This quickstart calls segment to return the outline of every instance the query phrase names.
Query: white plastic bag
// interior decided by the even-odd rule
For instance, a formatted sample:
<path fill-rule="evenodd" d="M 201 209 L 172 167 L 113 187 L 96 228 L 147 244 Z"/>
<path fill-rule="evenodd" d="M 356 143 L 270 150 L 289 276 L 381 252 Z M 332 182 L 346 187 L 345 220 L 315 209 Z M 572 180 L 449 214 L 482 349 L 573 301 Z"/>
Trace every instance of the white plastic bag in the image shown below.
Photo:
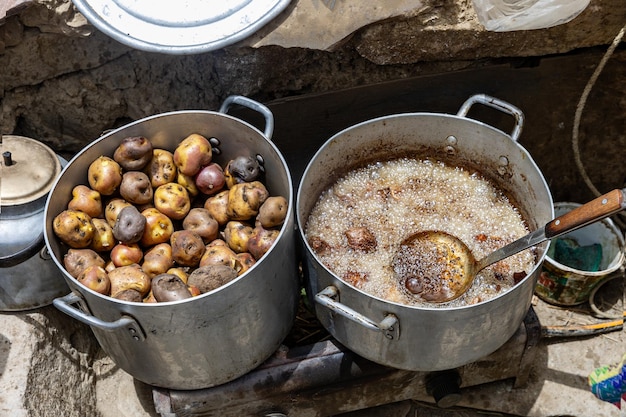
<path fill-rule="evenodd" d="M 480 22 L 487 30 L 498 32 L 540 29 L 547 28 L 569 22 L 581 13 L 589 4 L 591 0 L 473 0 L 473 5 Z"/>

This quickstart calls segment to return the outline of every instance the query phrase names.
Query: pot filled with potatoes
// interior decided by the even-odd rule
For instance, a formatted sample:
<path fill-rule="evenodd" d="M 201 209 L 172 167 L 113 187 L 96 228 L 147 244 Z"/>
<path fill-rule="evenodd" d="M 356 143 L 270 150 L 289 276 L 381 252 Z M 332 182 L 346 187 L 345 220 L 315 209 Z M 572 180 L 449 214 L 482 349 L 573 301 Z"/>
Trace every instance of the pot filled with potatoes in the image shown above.
<path fill-rule="evenodd" d="M 292 327 L 297 309 L 299 286 L 294 240 L 293 189 L 289 170 L 278 148 L 270 141 L 273 131 L 273 116 L 268 107 L 242 96 L 228 96 L 218 112 L 198 110 L 178 111 L 150 116 L 104 134 L 71 159 L 52 188 L 46 203 L 44 237 L 48 250 L 72 292 L 52 302 L 61 311 L 90 326 L 102 348 L 118 366 L 143 383 L 170 389 L 200 389 L 226 383 L 254 369 L 275 352 Z M 264 131 L 226 113 L 235 104 L 260 113 L 265 122 Z"/>

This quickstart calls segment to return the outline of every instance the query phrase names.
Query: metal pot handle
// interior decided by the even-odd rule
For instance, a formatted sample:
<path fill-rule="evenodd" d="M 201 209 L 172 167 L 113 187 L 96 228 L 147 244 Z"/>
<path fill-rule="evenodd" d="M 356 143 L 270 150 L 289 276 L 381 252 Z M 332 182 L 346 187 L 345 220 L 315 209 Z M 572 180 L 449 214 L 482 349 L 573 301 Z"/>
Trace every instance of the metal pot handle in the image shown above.
<path fill-rule="evenodd" d="M 382 332 L 388 339 L 397 339 L 399 335 L 399 322 L 397 317 L 393 313 L 388 313 L 382 321 L 378 323 L 334 299 L 338 294 L 337 288 L 333 286 L 329 286 L 315 295 L 315 301 L 319 304 L 340 315 L 356 323 L 365 327 L 370 330 Z"/>
<path fill-rule="evenodd" d="M 69 316 L 85 324 L 107 331 L 115 331 L 121 329 L 126 329 L 132 339 L 137 341 L 141 341 L 145 340 L 145 334 L 135 319 L 129 316 L 123 316 L 119 319 L 113 322 L 107 322 L 87 314 L 80 310 L 71 306 L 82 301 L 82 298 L 73 292 L 67 295 L 53 300 L 53 305 L 58 309 Z"/>
<path fill-rule="evenodd" d="M 244 96 L 233 95 L 226 98 L 218 111 L 222 113 L 226 113 L 232 104 L 237 104 L 255 111 L 261 114 L 265 120 L 264 136 L 268 139 L 272 138 L 274 127 L 274 118 L 272 112 L 264 105 Z"/>
<path fill-rule="evenodd" d="M 472 105 L 478 103 L 497 109 L 514 117 L 515 123 L 510 136 L 512 140 L 517 142 L 522 130 L 524 122 L 524 116 L 521 110 L 511 104 L 496 98 L 483 94 L 477 94 L 466 100 L 458 111 L 457 116 L 466 117 Z"/>

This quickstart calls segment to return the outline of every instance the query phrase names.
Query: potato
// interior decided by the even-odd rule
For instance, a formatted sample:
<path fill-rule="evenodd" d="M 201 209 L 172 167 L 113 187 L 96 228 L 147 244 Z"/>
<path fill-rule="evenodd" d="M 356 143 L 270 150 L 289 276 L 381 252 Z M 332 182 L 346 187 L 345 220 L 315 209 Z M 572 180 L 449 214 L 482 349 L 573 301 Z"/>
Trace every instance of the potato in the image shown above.
<path fill-rule="evenodd" d="M 81 211 L 93 218 L 101 216 L 103 212 L 102 201 L 100 193 L 82 184 L 74 187 L 72 191 L 72 198 L 68 204 L 68 209 Z"/>
<path fill-rule="evenodd" d="M 217 238 L 219 234 L 219 224 L 211 215 L 207 209 L 196 207 L 198 208 L 192 208 L 184 219 L 182 225 L 184 230 L 190 230 L 198 234 L 202 238 L 205 243 L 209 243 Z"/>
<path fill-rule="evenodd" d="M 94 228 L 89 215 L 81 211 L 67 209 L 58 214 L 53 221 L 53 230 L 60 240 L 72 248 L 86 248 L 90 245 L 95 233 Z"/>
<path fill-rule="evenodd" d="M 126 266 L 131 264 L 138 263 L 142 260 L 143 256 L 143 251 L 141 247 L 136 243 L 119 243 L 114 246 L 110 253 L 111 260 L 116 267 Z"/>
<path fill-rule="evenodd" d="M 210 142 L 203 136 L 195 133 L 188 136 L 180 142 L 174 151 L 174 159 L 179 171 L 186 175 L 194 176 L 199 172 L 201 168 L 210 164 L 212 159 L 212 148 Z"/>
<path fill-rule="evenodd" d="M 239 262 L 237 268 L 238 275 L 241 275 L 249 270 L 256 262 L 253 256 L 248 252 L 239 253 L 235 256 Z"/>
<path fill-rule="evenodd" d="M 179 267 L 174 267 L 167 270 L 166 273 L 175 275 L 179 277 L 183 282 L 187 283 L 188 278 L 188 274 L 185 270 L 189 268 Z"/>
<path fill-rule="evenodd" d="M 201 168 L 194 178 L 195 184 L 199 191 L 206 195 L 212 195 L 216 194 L 226 186 L 224 173 L 220 165 L 216 163 L 210 163 L 210 164 Z"/>
<path fill-rule="evenodd" d="M 175 183 L 169 183 L 159 186 L 154 192 L 154 204 L 157 209 L 169 217 L 174 220 L 181 220 L 189 213 L 191 206 L 191 202 L 188 193 L 184 187 Z"/>
<path fill-rule="evenodd" d="M 115 226 L 116 221 L 120 211 L 124 208 L 133 205 L 122 198 L 112 198 L 106 205 L 104 209 L 104 216 L 111 228 Z"/>
<path fill-rule="evenodd" d="M 67 253 L 64 255 L 63 260 L 64 266 L 67 272 L 73 277 L 77 279 L 85 269 L 93 265 L 103 267 L 105 266 L 105 260 L 97 253 L 91 249 L 69 249 Z"/>
<path fill-rule="evenodd" d="M 153 246 L 162 243 L 169 242 L 171 236 L 174 231 L 174 226 L 171 219 L 154 207 L 143 210 L 141 213 L 146 219 L 146 224 L 141 238 L 139 244 L 146 246 Z"/>
<path fill-rule="evenodd" d="M 224 169 L 224 173 L 227 187 L 232 188 L 235 184 L 254 181 L 258 179 L 262 171 L 260 166 L 256 158 L 249 156 L 239 156 L 228 162 Z"/>
<path fill-rule="evenodd" d="M 175 163 L 173 154 L 167 150 L 155 148 L 157 149 L 153 149 L 153 155 L 150 161 L 143 170 L 151 180 L 151 184 L 154 189 L 162 185 L 176 181 L 177 175 L 177 168 Z"/>
<path fill-rule="evenodd" d="M 142 268 L 146 274 L 152 278 L 159 274 L 166 273 L 174 264 L 174 260 L 172 254 L 172 249 L 170 243 L 161 243 L 146 251 L 144 255 L 144 260 L 142 266 Z"/>
<path fill-rule="evenodd" d="M 131 205 L 121 209 L 117 216 L 115 224 L 112 229 L 114 235 L 120 242 L 129 244 L 138 242 L 142 237 L 147 220 L 138 210 L 135 206 Z"/>
<path fill-rule="evenodd" d="M 248 250 L 258 262 L 264 254 L 269 250 L 277 239 L 279 235 L 280 231 L 278 230 L 268 230 L 261 227 L 257 226 L 250 237 L 248 243 Z"/>
<path fill-rule="evenodd" d="M 128 171 L 135 171 L 143 169 L 150 161 L 152 157 L 152 153 L 153 149 L 152 144 L 147 138 L 139 136 L 129 137 L 124 138 L 114 152 L 113 159 L 120 164 L 122 168 Z"/>
<path fill-rule="evenodd" d="M 256 220 L 263 228 L 268 229 L 282 225 L 286 217 L 289 206 L 287 200 L 281 196 L 269 196 L 260 207 Z"/>
<path fill-rule="evenodd" d="M 224 228 L 224 239 L 230 248 L 236 253 L 248 252 L 248 241 L 253 232 L 253 228 L 251 226 L 239 221 L 229 221 Z"/>
<path fill-rule="evenodd" d="M 113 231 L 111 227 L 105 219 L 97 218 L 92 218 L 92 223 L 94 227 L 94 235 L 91 243 L 89 247 L 95 251 L 100 252 L 108 252 L 114 247 L 117 242 L 113 234 Z"/>
<path fill-rule="evenodd" d="M 203 293 L 209 292 L 226 284 L 237 277 L 237 273 L 233 268 L 223 265 L 210 265 L 200 267 L 193 271 L 189 276 L 188 281 L 188 285 L 196 287 Z"/>
<path fill-rule="evenodd" d="M 139 303 L 143 302 L 143 298 L 141 293 L 138 291 L 134 289 L 127 289 L 121 291 L 117 293 L 116 294 L 114 298 L 122 301 L 135 302 L 139 302 Z"/>
<path fill-rule="evenodd" d="M 190 197 L 194 197 L 198 195 L 200 191 L 196 185 L 193 177 L 178 172 L 176 182 L 184 187 L 187 191 Z"/>
<path fill-rule="evenodd" d="M 193 297 L 186 285 L 178 276 L 171 274 L 164 273 L 158 275 L 153 278 L 151 283 L 152 293 L 157 302 L 177 301 Z"/>
<path fill-rule="evenodd" d="M 229 220 L 227 212 L 228 204 L 229 190 L 224 190 L 215 195 L 208 198 L 204 203 L 204 207 L 209 213 L 218 223 L 220 226 L 224 226 Z"/>
<path fill-rule="evenodd" d="M 206 249 L 199 263 L 199 267 L 211 265 L 225 265 L 235 269 L 238 262 L 236 254 L 227 244 L 221 244 L 217 245 L 209 244 Z"/>
<path fill-rule="evenodd" d="M 264 185 L 258 181 L 236 184 L 229 190 L 228 198 L 227 213 L 228 217 L 232 220 L 248 220 L 256 216 L 260 207 L 269 196 L 268 192 Z"/>
<path fill-rule="evenodd" d="M 122 169 L 120 165 L 112 159 L 106 156 L 100 156 L 89 165 L 88 172 L 88 181 L 91 188 L 103 195 L 112 195 L 117 189 L 121 183 L 122 179 Z"/>
<path fill-rule="evenodd" d="M 150 290 L 150 286 L 151 280 L 138 264 L 131 264 L 133 265 L 124 266 L 116 268 L 108 273 L 109 278 L 111 285 L 111 291 L 110 295 L 114 297 L 122 291 L 130 289 L 136 290 L 144 297 Z"/>
<path fill-rule="evenodd" d="M 193 231 L 187 230 L 180 230 L 174 232 L 171 237 L 170 242 L 172 250 L 172 256 L 175 262 L 180 265 L 193 267 L 198 266 L 203 255 L 206 249 L 201 237 Z"/>
<path fill-rule="evenodd" d="M 108 295 L 110 291 L 110 282 L 107 271 L 101 266 L 97 265 L 91 265 L 82 272 L 77 278 L 80 283 L 90 289 L 96 292 L 104 295 Z"/>
<path fill-rule="evenodd" d="M 120 186 L 120 193 L 123 198 L 130 203 L 138 205 L 150 203 L 153 199 L 153 190 L 150 179 L 145 173 L 138 171 L 128 171 L 123 174 Z"/>

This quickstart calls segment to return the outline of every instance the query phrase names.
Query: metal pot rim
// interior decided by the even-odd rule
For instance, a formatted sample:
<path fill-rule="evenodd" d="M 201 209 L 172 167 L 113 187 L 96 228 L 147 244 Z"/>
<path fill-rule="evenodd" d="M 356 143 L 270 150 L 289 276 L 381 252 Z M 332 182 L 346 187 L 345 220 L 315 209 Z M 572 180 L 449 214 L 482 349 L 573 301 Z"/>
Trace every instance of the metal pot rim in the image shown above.
<path fill-rule="evenodd" d="M 65 172 L 89 150 L 119 132 L 134 126 L 145 123 L 158 118 L 171 117 L 188 114 L 210 115 L 229 119 L 236 123 L 242 124 L 256 132 L 274 151 L 287 172 L 288 190 L 287 200 L 290 202 L 287 214 L 287 218 L 293 215 L 294 206 L 293 201 L 294 196 L 292 180 L 287 164 L 279 150 L 270 138 L 273 127 L 273 121 L 265 132 L 261 132 L 258 128 L 243 120 L 225 113 L 225 102 L 220 111 L 215 111 L 199 109 L 178 110 L 151 115 L 106 132 L 80 151 L 70 160 L 57 177 L 52 186 L 45 205 L 44 214 L 47 215 L 49 202 L 58 184 L 62 179 Z M 169 302 L 147 303 L 120 300 L 99 293 L 85 286 L 72 277 L 73 283 L 79 286 L 81 291 L 85 291 L 94 296 L 115 304 L 133 306 L 133 308 L 163 308 L 197 301 L 201 299 L 218 296 L 219 293 L 248 279 L 255 271 L 262 260 L 276 249 L 276 245 L 273 245 L 266 254 L 247 271 L 228 283 L 211 291 L 191 298 Z M 51 257 L 64 276 L 70 277 L 63 265 L 57 259 L 55 255 Z M 277 239 L 281 240 L 286 233 L 286 223 L 281 229 Z M 50 248 L 48 232 L 43 234 L 46 247 Z"/>
<path fill-rule="evenodd" d="M 413 306 L 384 299 L 365 292 L 338 277 L 323 264 L 310 246 L 306 239 L 304 229 L 307 219 L 301 219 L 301 211 L 298 202 L 298 208 L 296 215 L 301 238 L 309 254 L 313 256 L 320 265 L 338 282 L 342 285 L 362 295 L 375 300 L 386 305 L 392 305 L 398 309 L 405 309 L 411 311 L 458 311 L 471 309 L 485 304 L 496 303 L 503 298 L 507 297 L 532 276 L 547 256 L 548 241 L 537 246 L 544 248 L 532 270 L 528 272 L 523 279 L 508 290 L 486 300 L 473 304 L 449 307 L 445 306 Z M 311 159 L 304 170 L 302 178 L 306 178 L 314 162 L 339 138 L 343 138 L 354 130 L 376 123 L 381 123 L 393 119 L 406 118 L 410 119 L 428 117 L 446 119 L 444 120 L 455 119 L 471 125 L 479 126 L 483 129 L 489 129 L 501 135 L 508 137 L 519 150 L 528 156 L 528 160 L 532 162 L 536 170 L 540 172 L 528 151 L 510 135 L 486 123 L 457 114 L 452 114 L 432 112 L 406 112 L 375 117 L 352 125 L 332 135 L 318 150 Z M 305 182 L 301 181 L 296 196 L 296 201 L 300 201 Z M 552 209 L 552 217 L 554 217 L 554 209 Z M 520 135 L 518 131 L 514 136 Z"/>

